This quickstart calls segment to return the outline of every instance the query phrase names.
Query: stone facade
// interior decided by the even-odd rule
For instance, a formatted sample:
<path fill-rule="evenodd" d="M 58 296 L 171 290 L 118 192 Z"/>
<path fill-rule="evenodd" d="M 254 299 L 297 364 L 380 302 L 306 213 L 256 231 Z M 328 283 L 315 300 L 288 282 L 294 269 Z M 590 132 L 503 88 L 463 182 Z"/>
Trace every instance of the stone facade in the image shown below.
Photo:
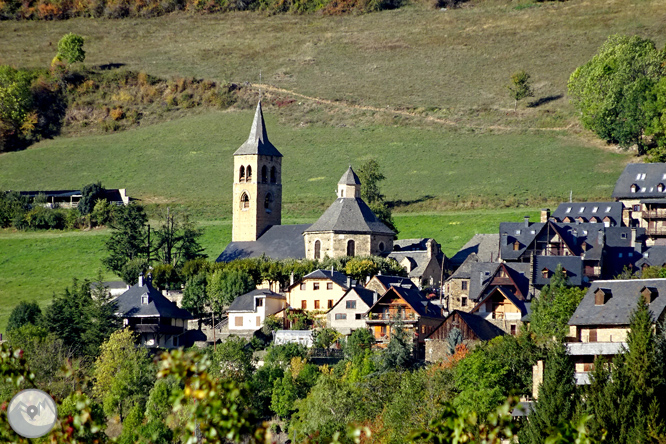
<path fill-rule="evenodd" d="M 282 186 L 281 181 L 281 157 L 275 156 L 251 155 L 235 155 L 234 160 L 233 210 L 233 218 L 232 241 L 255 241 L 270 225 L 281 225 Z"/>
<path fill-rule="evenodd" d="M 446 284 L 445 293 L 448 299 L 448 311 L 461 310 L 459 311 L 470 312 L 474 307 L 474 302 L 469 300 L 470 278 L 451 278 Z"/>
<path fill-rule="evenodd" d="M 304 233 L 305 240 L 306 258 L 311 259 L 315 259 L 316 241 L 320 242 L 319 258 L 321 259 L 325 257 L 334 258 L 348 255 L 349 242 L 354 241 L 353 256 L 357 256 L 378 255 L 392 249 L 393 243 L 393 237 L 388 235 L 368 234 L 359 234 L 329 231 L 327 232 L 308 232 Z"/>

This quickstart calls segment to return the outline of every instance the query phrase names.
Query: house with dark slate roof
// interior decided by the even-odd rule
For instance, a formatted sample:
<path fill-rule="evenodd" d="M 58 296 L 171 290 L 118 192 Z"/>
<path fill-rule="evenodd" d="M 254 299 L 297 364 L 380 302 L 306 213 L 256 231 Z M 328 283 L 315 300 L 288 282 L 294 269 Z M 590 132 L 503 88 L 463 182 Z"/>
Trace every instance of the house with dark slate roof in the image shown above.
<path fill-rule="evenodd" d="M 322 312 L 330 310 L 348 290 L 352 285 L 351 279 L 342 273 L 332 269 L 328 270 L 318 269 L 301 278 L 301 280 L 289 286 L 286 291 L 287 297 L 287 303 L 290 308 L 298 310 Z"/>
<path fill-rule="evenodd" d="M 498 287 L 510 288 L 515 296 L 524 301 L 529 301 L 535 296 L 535 290 L 532 280 L 532 267 L 530 263 L 512 262 L 481 262 L 475 254 L 471 254 L 452 276 L 447 279 L 444 291 L 447 311 L 459 310 L 465 312 L 470 312 L 478 302 Z"/>
<path fill-rule="evenodd" d="M 575 363 L 577 381 L 582 384 L 589 383 L 588 373 L 593 369 L 593 364 L 596 357 L 605 357 L 609 359 L 616 354 L 621 352 L 626 345 L 631 315 L 637 304 L 639 298 L 643 298 L 648 305 L 653 320 L 658 330 L 662 326 L 666 316 L 666 279 L 632 279 L 628 280 L 601 280 L 593 282 L 568 323 L 570 331 L 567 340 L 567 348 Z"/>
<path fill-rule="evenodd" d="M 372 331 L 378 344 L 384 346 L 389 343 L 392 329 L 400 319 L 407 333 L 413 334 L 415 345 L 423 345 L 425 337 L 433 331 L 443 320 L 441 310 L 428 301 L 418 290 L 393 286 L 376 301 L 368 311 L 366 318 L 366 324 Z"/>
<path fill-rule="evenodd" d="M 327 313 L 327 325 L 332 328 L 345 335 L 349 335 L 353 331 L 362 328 L 366 328 L 365 315 L 370 308 L 378 299 L 379 295 L 376 291 L 370 290 L 360 286 L 352 286 L 333 306 Z"/>
<path fill-rule="evenodd" d="M 151 348 L 171 348 L 188 345 L 184 343 L 183 339 L 187 329 L 188 320 L 192 319 L 192 315 L 186 310 L 180 308 L 174 303 L 170 301 L 151 285 L 150 278 L 145 278 L 141 275 L 137 284 L 132 286 L 114 300 L 117 307 L 116 315 L 123 319 L 123 326 L 128 327 L 140 337 L 140 345 Z"/>
<path fill-rule="evenodd" d="M 446 258 L 441 249 L 440 245 L 432 238 L 422 238 L 418 239 L 409 239 L 395 240 L 393 243 L 393 251 L 387 256 L 397 261 L 407 272 L 409 277 L 419 288 L 426 287 L 439 287 L 446 261 Z"/>
<path fill-rule="evenodd" d="M 657 244 L 666 246 L 666 163 L 648 163 L 644 164 L 628 164 L 618 179 L 611 197 L 623 204 L 623 225 L 630 227 L 640 227 L 646 229 L 649 245 Z"/>
<path fill-rule="evenodd" d="M 531 312 L 530 303 L 517 296 L 511 288 L 499 286 L 501 287 L 496 287 L 478 302 L 471 312 L 485 319 L 509 334 L 514 335 L 518 333 L 520 327 L 523 323 L 523 318 Z"/>
<path fill-rule="evenodd" d="M 372 211 L 360 197 L 360 190 L 361 182 L 356 174 L 350 166 L 338 183 L 338 197 L 317 221 L 304 231 L 305 249 L 305 256 L 309 259 L 320 259 L 326 257 L 334 258 L 343 256 L 386 255 L 392 250 L 395 233 L 376 217 Z"/>
<path fill-rule="evenodd" d="M 622 226 L 622 216 L 623 206 L 621 202 L 592 202 L 572 203 L 561 203 L 548 219 L 564 223 L 573 223 L 577 222 L 586 223 L 603 223 L 605 227 Z"/>
<path fill-rule="evenodd" d="M 367 280 L 369 281 L 365 284 L 365 288 L 372 291 L 376 291 L 379 295 L 383 295 L 390 287 L 395 286 L 410 289 L 418 289 L 417 285 L 410 279 L 405 277 L 378 274 Z"/>
<path fill-rule="evenodd" d="M 256 289 L 238 297 L 232 302 L 227 311 L 228 315 L 228 328 L 230 332 L 235 331 L 246 331 L 250 330 L 255 331 L 261 328 L 267 316 L 273 315 L 284 310 L 287 305 L 285 296 L 267 289 Z"/>
<path fill-rule="evenodd" d="M 456 328 L 461 331 L 463 343 L 467 344 L 478 341 L 487 341 L 499 336 L 505 335 L 506 332 L 480 316 L 454 309 L 436 329 L 425 338 L 425 357 L 427 362 L 434 362 L 443 359 L 448 356 L 448 338 L 452 330 Z"/>

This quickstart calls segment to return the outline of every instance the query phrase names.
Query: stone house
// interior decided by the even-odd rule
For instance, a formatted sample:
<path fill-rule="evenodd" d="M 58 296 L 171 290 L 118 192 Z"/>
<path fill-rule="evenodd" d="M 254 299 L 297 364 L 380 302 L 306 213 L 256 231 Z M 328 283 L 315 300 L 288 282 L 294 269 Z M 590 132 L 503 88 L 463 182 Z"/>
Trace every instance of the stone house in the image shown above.
<path fill-rule="evenodd" d="M 441 250 L 441 246 L 432 238 L 423 238 L 419 239 L 409 239 L 397 240 L 393 242 L 393 250 L 389 253 L 388 257 L 397 261 L 407 272 L 409 277 L 419 288 L 428 287 L 439 287 L 443 276 L 446 258 Z"/>
<path fill-rule="evenodd" d="M 370 308 L 379 298 L 379 294 L 375 291 L 358 286 L 352 286 L 334 305 L 327 314 L 327 325 L 332 328 L 345 335 L 349 335 L 352 331 L 366 327 L 365 315 Z"/>
<path fill-rule="evenodd" d="M 238 297 L 234 300 L 227 310 L 228 318 L 228 328 L 230 332 L 240 330 L 246 331 L 251 330 L 256 331 L 262 327 L 266 317 L 283 311 L 287 305 L 285 296 L 266 289 L 256 289 Z"/>
<path fill-rule="evenodd" d="M 366 324 L 371 330 L 380 346 L 386 345 L 390 340 L 392 328 L 400 320 L 408 332 L 413 334 L 415 345 L 422 345 L 426 336 L 432 332 L 443 320 L 440 309 L 436 307 L 423 297 L 418 290 L 392 286 L 387 292 L 378 299 L 368 311 L 366 318 Z"/>
<path fill-rule="evenodd" d="M 360 189 L 361 183 L 357 175 L 350 166 L 338 183 L 338 197 L 316 222 L 306 229 L 303 234 L 305 245 L 305 257 L 309 259 L 335 258 L 343 256 L 353 256 L 384 255 L 392 250 L 395 233 L 376 217 L 374 213 L 360 197 Z"/>
<path fill-rule="evenodd" d="M 656 328 L 661 326 L 666 317 L 666 279 L 633 279 L 629 280 L 609 280 L 593 282 L 568 323 L 569 329 L 567 348 L 575 363 L 576 379 L 581 384 L 590 383 L 588 374 L 593 368 L 595 357 L 605 357 L 610 359 L 615 354 L 620 353 L 625 346 L 632 312 L 635 308 L 639 297 L 643 298 L 648 305 Z"/>
<path fill-rule="evenodd" d="M 487 341 L 505 334 L 503 330 L 481 317 L 464 311 L 453 310 L 446 318 L 436 329 L 425 338 L 425 353 L 426 361 L 433 362 L 441 360 L 448 356 L 448 339 L 449 335 L 454 328 L 460 329 L 464 344 L 470 344 L 479 341 Z"/>
<path fill-rule="evenodd" d="M 299 281 L 289 286 L 286 292 L 287 296 L 287 305 L 293 309 L 308 311 L 314 311 L 323 313 L 331 309 L 351 287 L 351 279 L 342 273 L 334 270 L 324 270 L 320 269 L 312 272 L 305 276 Z"/>
<path fill-rule="evenodd" d="M 188 320 L 194 318 L 188 311 L 180 308 L 174 303 L 170 301 L 151 285 L 150 279 L 140 275 L 138 283 L 132 286 L 114 300 L 117 308 L 116 314 L 123 319 L 123 326 L 128 327 L 138 335 L 140 345 L 149 348 L 173 348 L 188 345 L 184 343 L 184 336 L 187 331 Z"/>
<path fill-rule="evenodd" d="M 510 288 L 500 286 L 495 288 L 477 303 L 477 305 L 472 309 L 471 313 L 481 317 L 511 335 L 517 335 L 520 327 L 523 323 L 523 318 L 530 313 L 530 303 L 523 300 L 516 296 Z"/>
<path fill-rule="evenodd" d="M 479 262 L 477 256 L 473 252 L 451 277 L 446 280 L 444 292 L 449 311 L 458 310 L 469 313 L 481 299 L 498 287 L 503 287 L 511 290 L 516 297 L 523 301 L 530 301 L 534 296 L 535 292 L 532 282 L 532 270 L 530 264 L 520 263 Z"/>

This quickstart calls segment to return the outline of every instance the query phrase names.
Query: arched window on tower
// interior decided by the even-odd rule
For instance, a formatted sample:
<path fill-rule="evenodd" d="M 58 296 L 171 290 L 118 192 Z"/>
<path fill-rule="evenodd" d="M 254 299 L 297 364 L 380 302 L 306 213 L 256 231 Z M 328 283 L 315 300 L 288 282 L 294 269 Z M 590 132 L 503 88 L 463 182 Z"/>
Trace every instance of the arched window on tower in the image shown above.
<path fill-rule="evenodd" d="M 241 209 L 248 209 L 250 205 L 250 200 L 248 194 L 244 192 L 241 197 Z"/>
<path fill-rule="evenodd" d="M 251 182 L 252 178 L 252 170 L 251 166 L 248 165 L 246 169 L 246 180 L 247 182 Z"/>
<path fill-rule="evenodd" d="M 271 193 L 267 193 L 265 198 L 264 205 L 264 206 L 267 211 L 267 212 L 271 212 L 272 208 L 272 204 L 274 200 L 272 195 Z"/>
<path fill-rule="evenodd" d="M 314 246 L 314 258 L 315 260 L 319 260 L 321 257 L 321 242 L 318 240 L 316 240 Z"/>
<path fill-rule="evenodd" d="M 268 181 L 268 170 L 267 166 L 264 165 L 262 168 L 262 177 L 261 179 L 262 183 L 267 183 Z"/>
<path fill-rule="evenodd" d="M 349 240 L 347 243 L 347 256 L 355 256 L 355 241 L 353 240 Z"/>
<path fill-rule="evenodd" d="M 270 176 L 270 182 L 272 183 L 276 183 L 277 181 L 277 175 L 276 168 L 274 165 L 271 169 Z"/>
<path fill-rule="evenodd" d="M 245 167 L 243 166 L 240 167 L 239 178 L 239 182 L 244 182 L 245 180 Z"/>

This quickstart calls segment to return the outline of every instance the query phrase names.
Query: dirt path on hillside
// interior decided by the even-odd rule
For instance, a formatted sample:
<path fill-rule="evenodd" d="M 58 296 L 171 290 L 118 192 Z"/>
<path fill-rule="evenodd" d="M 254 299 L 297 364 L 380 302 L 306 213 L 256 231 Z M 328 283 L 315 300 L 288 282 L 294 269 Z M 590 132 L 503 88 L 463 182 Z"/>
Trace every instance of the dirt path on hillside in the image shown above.
<path fill-rule="evenodd" d="M 497 125 L 482 126 L 461 124 L 455 121 L 431 116 L 427 116 L 403 110 L 392 109 L 388 105 L 384 108 L 362 105 L 351 104 L 344 101 L 336 101 L 309 96 L 289 90 L 266 84 L 253 83 L 248 87 L 262 91 L 284 94 L 292 97 L 329 105 L 350 110 L 359 110 L 389 113 L 410 118 L 421 119 L 427 121 L 455 127 L 461 127 L 479 129 L 488 129 L 502 131 L 510 131 L 522 128 Z M 545 131 L 562 131 L 570 129 L 574 125 L 570 125 L 565 127 L 541 128 L 533 128 Z"/>

